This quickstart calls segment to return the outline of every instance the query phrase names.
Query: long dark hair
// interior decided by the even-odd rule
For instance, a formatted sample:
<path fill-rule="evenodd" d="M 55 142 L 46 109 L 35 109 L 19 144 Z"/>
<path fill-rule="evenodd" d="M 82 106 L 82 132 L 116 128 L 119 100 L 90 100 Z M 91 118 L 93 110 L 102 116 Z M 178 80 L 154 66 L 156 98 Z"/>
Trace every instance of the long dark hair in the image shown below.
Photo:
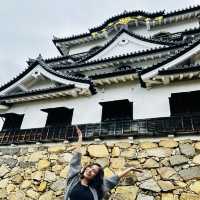
<path fill-rule="evenodd" d="M 89 184 L 89 186 L 90 186 L 96 190 L 97 191 L 98 199 L 100 200 L 102 199 L 104 195 L 103 190 L 103 185 L 104 171 L 101 165 L 97 163 L 94 163 L 90 164 L 83 168 L 82 172 L 81 170 L 81 175 L 80 177 L 81 179 L 85 177 L 83 176 L 86 169 L 87 168 L 92 166 L 95 165 L 99 167 L 98 174 L 93 178 Z"/>

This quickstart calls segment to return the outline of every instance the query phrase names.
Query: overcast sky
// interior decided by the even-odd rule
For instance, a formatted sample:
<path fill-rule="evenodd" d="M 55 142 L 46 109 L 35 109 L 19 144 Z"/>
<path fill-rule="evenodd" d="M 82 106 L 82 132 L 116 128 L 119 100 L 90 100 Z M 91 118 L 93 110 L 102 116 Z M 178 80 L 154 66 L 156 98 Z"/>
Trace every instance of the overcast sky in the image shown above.
<path fill-rule="evenodd" d="M 87 32 L 89 27 L 91 28 L 101 24 L 108 18 L 114 15 L 122 13 L 125 10 L 129 11 L 138 10 L 143 10 L 152 12 L 162 10 L 168 11 L 187 7 L 191 5 L 195 5 L 200 4 L 200 0 L 121 0 L 55 0 L 57 1 L 49 0 L 2 0 L 0 8 L 0 84 L 3 84 L 17 75 L 27 66 L 26 61 L 29 58 L 36 58 L 40 52 L 44 58 L 49 58 L 60 55 L 52 42 L 53 35 L 60 37 L 64 37 Z"/>

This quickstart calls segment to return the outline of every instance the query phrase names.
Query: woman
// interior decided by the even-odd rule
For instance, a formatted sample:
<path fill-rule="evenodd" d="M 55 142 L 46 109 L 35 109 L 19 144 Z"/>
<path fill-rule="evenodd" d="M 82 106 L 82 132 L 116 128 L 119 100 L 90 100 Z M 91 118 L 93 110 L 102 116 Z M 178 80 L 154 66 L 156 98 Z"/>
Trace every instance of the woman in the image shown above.
<path fill-rule="evenodd" d="M 65 193 L 64 200 L 102 200 L 105 193 L 112 189 L 113 188 L 117 185 L 121 177 L 125 176 L 126 174 L 132 170 L 138 171 L 140 172 L 142 171 L 131 167 L 125 170 L 119 174 L 108 178 L 104 178 L 104 172 L 102 167 L 98 163 L 94 163 L 90 165 L 87 166 L 81 170 L 81 152 L 82 138 L 82 134 L 81 130 L 77 127 L 76 126 L 76 131 L 78 135 L 78 140 L 74 155 L 73 156 L 70 163 L 67 181 L 67 187 Z"/>

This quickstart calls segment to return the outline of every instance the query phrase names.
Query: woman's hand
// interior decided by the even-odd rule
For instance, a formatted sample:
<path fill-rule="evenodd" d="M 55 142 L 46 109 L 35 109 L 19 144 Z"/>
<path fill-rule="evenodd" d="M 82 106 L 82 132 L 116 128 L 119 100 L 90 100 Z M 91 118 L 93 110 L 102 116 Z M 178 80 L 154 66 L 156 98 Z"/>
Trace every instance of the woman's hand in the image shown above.
<path fill-rule="evenodd" d="M 142 173 L 143 171 L 143 170 L 135 168 L 136 167 L 132 167 L 128 168 L 130 170 L 128 171 L 133 171 Z"/>
<path fill-rule="evenodd" d="M 82 142 L 82 139 L 83 135 L 81 131 L 78 127 L 78 126 L 75 127 L 76 131 L 76 132 L 78 136 L 78 142 Z"/>
<path fill-rule="evenodd" d="M 128 174 L 130 171 L 134 171 L 142 173 L 143 171 L 140 169 L 138 169 L 134 167 L 130 167 L 126 169 L 125 170 L 118 174 L 119 178 L 121 178 Z"/>
<path fill-rule="evenodd" d="M 78 140 L 76 146 L 76 150 L 74 151 L 78 152 L 81 152 L 82 139 L 83 135 L 81 131 L 78 127 L 78 126 L 75 127 L 76 131 L 76 132 L 78 136 Z"/>

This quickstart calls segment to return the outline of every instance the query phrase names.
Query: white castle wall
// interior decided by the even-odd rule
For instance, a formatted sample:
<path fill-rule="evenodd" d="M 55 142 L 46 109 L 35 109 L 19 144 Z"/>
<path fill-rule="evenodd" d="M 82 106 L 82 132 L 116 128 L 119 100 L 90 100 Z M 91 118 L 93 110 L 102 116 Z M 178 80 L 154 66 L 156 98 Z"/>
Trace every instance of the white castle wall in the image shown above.
<path fill-rule="evenodd" d="M 48 114 L 40 110 L 45 108 L 62 107 L 62 106 L 74 109 L 72 124 L 99 123 L 101 119 L 102 108 L 99 102 L 110 101 L 124 99 L 129 99 L 129 101 L 133 102 L 133 118 L 136 119 L 152 118 L 159 117 L 165 117 L 170 116 L 169 99 L 172 93 L 184 92 L 191 91 L 200 90 L 200 83 L 197 79 L 197 81 L 187 81 L 179 82 L 165 86 L 161 86 L 150 89 L 141 88 L 140 84 L 136 82 L 135 83 L 131 82 L 123 84 L 117 85 L 111 85 L 111 86 L 99 89 L 99 93 L 93 96 L 88 97 L 68 98 L 40 101 L 35 101 L 27 103 L 15 105 L 8 112 L 12 112 L 20 114 L 25 114 L 21 129 L 31 128 L 35 128 L 44 127 L 46 122 L 47 115 Z"/>
<path fill-rule="evenodd" d="M 90 59 L 88 60 L 91 61 L 101 59 L 109 57 L 117 56 L 134 52 L 145 50 L 152 48 L 157 48 L 162 46 L 164 45 L 160 45 L 142 41 L 142 40 L 134 38 L 126 33 L 122 33 L 116 40 L 105 49 L 97 55 Z M 123 40 L 125 41 L 123 44 Z"/>
<path fill-rule="evenodd" d="M 0 118 L 0 131 L 2 129 L 3 125 L 3 120 L 4 119 Z"/>

